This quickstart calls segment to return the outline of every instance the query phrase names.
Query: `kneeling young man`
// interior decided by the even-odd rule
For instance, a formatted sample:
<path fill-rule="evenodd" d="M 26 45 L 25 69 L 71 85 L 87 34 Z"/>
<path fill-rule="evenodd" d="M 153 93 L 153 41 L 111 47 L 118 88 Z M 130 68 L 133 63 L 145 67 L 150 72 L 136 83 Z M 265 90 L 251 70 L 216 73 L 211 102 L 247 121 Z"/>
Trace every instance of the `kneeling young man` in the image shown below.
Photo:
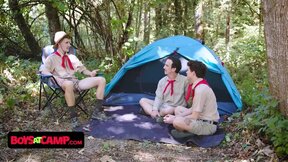
<path fill-rule="evenodd" d="M 215 95 L 213 91 L 208 84 L 204 78 L 207 70 L 207 68 L 202 62 L 196 61 L 190 61 L 186 64 L 188 64 L 187 78 L 189 82 L 189 87 L 188 85 L 187 93 L 185 98 L 188 103 L 192 101 L 192 105 L 189 109 L 180 106 L 175 109 L 175 115 L 166 115 L 163 122 L 172 124 L 177 129 L 171 131 L 172 135 L 178 137 L 183 135 L 180 134 L 184 131 L 191 133 L 198 135 L 210 135 L 215 133 L 217 129 L 217 123 L 219 119 L 219 114 L 217 108 L 217 104 Z"/>

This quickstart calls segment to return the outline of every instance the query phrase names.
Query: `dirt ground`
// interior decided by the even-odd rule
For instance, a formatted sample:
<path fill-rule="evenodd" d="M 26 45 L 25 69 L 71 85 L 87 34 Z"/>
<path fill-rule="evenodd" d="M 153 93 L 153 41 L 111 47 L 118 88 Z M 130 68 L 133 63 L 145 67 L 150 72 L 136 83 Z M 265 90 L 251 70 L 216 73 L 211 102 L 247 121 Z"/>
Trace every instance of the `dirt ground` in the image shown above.
<path fill-rule="evenodd" d="M 7 147 L 7 132 L 12 131 L 70 131 L 70 125 L 69 120 L 62 119 L 59 123 L 55 123 L 50 117 L 35 109 L 24 109 L 17 108 L 12 112 L 7 112 L 6 118 L 2 118 L 1 143 L 0 161 L 18 161 L 22 162 L 55 161 L 81 161 L 79 162 L 94 161 L 108 162 L 121 161 L 126 162 L 135 161 L 148 162 L 161 161 L 166 162 L 175 161 L 203 161 L 207 162 L 222 161 L 232 162 L 237 161 L 279 161 L 270 145 L 259 139 L 257 135 L 250 132 L 239 129 L 237 126 L 239 119 L 230 119 L 225 122 L 222 126 L 227 132 L 225 140 L 217 147 L 211 148 L 189 147 L 182 145 L 167 144 L 161 143 L 157 143 L 146 141 L 142 142 L 130 140 L 105 140 L 92 137 L 85 137 L 85 147 L 81 149 L 11 149 Z M 86 120 L 84 118 L 80 120 Z"/>

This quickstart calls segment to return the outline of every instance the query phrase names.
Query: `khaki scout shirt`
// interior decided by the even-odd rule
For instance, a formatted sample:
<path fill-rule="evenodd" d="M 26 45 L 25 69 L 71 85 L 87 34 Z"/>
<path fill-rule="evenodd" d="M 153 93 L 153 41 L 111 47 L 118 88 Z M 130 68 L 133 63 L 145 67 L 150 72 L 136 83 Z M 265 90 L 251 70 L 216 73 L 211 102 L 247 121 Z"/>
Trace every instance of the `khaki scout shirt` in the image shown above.
<path fill-rule="evenodd" d="M 195 95 L 194 95 L 192 107 L 191 106 L 192 111 L 199 112 L 200 114 L 199 119 L 207 120 L 218 121 L 220 117 L 218 112 L 216 98 L 214 93 L 212 89 L 208 86 L 204 84 L 201 84 L 197 86 L 195 90 Z M 203 79 L 198 79 L 193 84 L 192 88 L 194 88 L 196 84 L 202 80 Z"/>
<path fill-rule="evenodd" d="M 71 79 L 76 78 L 74 75 L 75 72 L 82 72 L 87 69 L 86 68 L 82 63 L 76 56 L 72 54 L 68 54 L 68 56 L 72 63 L 74 70 L 70 69 L 66 60 L 66 65 L 64 69 L 62 66 L 62 58 L 55 54 L 50 54 L 46 59 L 44 63 L 44 66 L 41 67 L 40 71 L 47 71 L 57 77 L 55 78 L 67 79 Z"/>
<path fill-rule="evenodd" d="M 188 81 L 186 77 L 182 75 L 178 74 L 175 80 L 174 85 L 173 94 L 171 97 L 171 85 L 168 86 L 164 94 L 163 93 L 165 88 L 168 83 L 169 78 L 166 76 L 161 79 L 158 83 L 158 85 L 156 91 L 156 96 L 154 101 L 153 108 L 155 110 L 159 110 L 159 109 L 163 103 L 167 104 L 173 107 L 180 106 L 186 106 L 186 102 L 184 97 L 187 85 L 188 85 Z"/>

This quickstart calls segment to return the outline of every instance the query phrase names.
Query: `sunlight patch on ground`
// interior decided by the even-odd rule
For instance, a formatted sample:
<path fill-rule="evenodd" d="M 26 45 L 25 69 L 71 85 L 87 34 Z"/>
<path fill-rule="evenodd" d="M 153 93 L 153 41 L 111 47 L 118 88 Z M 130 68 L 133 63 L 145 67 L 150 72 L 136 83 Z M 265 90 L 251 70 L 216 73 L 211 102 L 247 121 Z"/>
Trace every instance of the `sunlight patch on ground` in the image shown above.
<path fill-rule="evenodd" d="M 121 110 L 125 107 L 121 106 L 114 106 L 112 107 L 113 106 L 106 108 L 105 111 L 111 112 L 114 111 Z"/>
<path fill-rule="evenodd" d="M 124 133 L 124 129 L 119 127 L 109 127 L 107 130 L 116 134 L 120 134 Z"/>
<path fill-rule="evenodd" d="M 137 127 L 145 129 L 151 129 L 155 128 L 155 125 L 151 124 L 153 123 L 147 122 L 143 122 L 140 124 L 134 124 L 135 127 Z"/>
<path fill-rule="evenodd" d="M 133 159 L 138 161 L 147 162 L 155 161 L 156 159 L 151 153 L 141 152 L 143 151 L 138 151 L 134 156 L 134 158 Z"/>
<path fill-rule="evenodd" d="M 128 122 L 132 121 L 138 117 L 132 113 L 129 114 L 121 115 L 120 115 L 116 117 L 116 121 L 123 122 L 124 121 L 128 121 Z"/>

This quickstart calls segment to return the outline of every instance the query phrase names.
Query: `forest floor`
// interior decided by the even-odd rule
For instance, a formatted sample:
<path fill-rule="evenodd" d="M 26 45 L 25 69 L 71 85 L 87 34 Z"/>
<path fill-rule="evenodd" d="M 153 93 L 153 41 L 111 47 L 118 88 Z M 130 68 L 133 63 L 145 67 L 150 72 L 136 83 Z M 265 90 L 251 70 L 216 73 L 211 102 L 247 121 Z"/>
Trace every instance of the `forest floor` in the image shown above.
<path fill-rule="evenodd" d="M 264 140 L 259 139 L 258 135 L 251 132 L 245 131 L 237 126 L 241 119 L 241 114 L 236 118 L 229 118 L 222 125 L 226 132 L 226 136 L 224 141 L 219 146 L 212 148 L 188 147 L 183 145 L 179 145 L 159 143 L 150 142 L 148 141 L 142 142 L 130 140 L 106 140 L 85 136 L 85 147 L 78 149 L 12 149 L 7 146 L 8 142 L 7 135 L 9 131 L 70 131 L 70 124 L 69 120 L 60 121 L 60 124 L 56 124 L 46 115 L 38 111 L 36 107 L 24 109 L 22 104 L 22 108 L 18 107 L 13 110 L 4 112 L 2 122 L 0 150 L 0 161 L 19 161 L 23 162 L 54 161 L 98 161 L 105 162 L 124 161 L 122 162 L 135 161 L 151 162 L 158 161 L 222 161 L 278 161 L 278 160 L 271 146 L 267 144 Z"/>

